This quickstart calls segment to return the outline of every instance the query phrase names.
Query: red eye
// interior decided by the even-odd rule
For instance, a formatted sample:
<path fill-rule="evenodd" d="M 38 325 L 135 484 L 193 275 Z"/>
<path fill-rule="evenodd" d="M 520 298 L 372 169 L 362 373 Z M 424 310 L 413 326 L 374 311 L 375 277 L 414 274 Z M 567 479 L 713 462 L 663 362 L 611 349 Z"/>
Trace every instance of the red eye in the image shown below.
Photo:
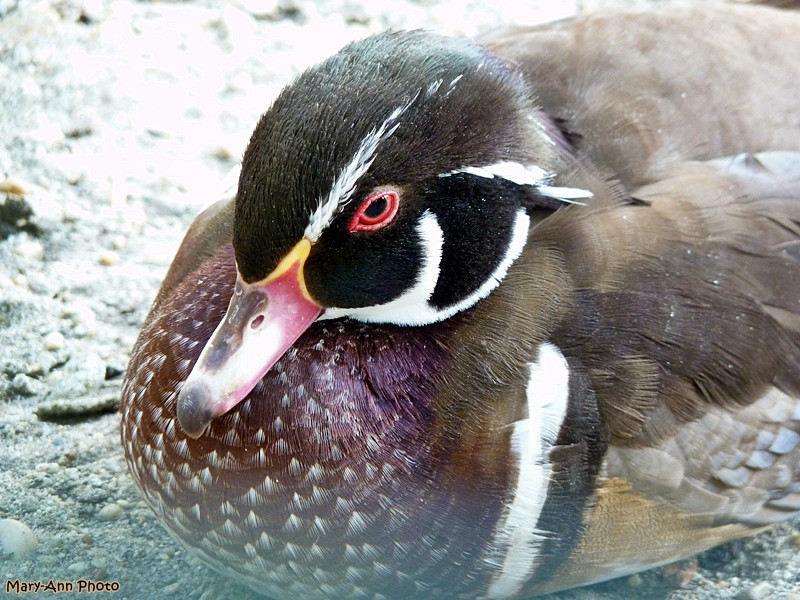
<path fill-rule="evenodd" d="M 382 190 L 374 193 L 368 197 L 356 212 L 349 224 L 348 229 L 350 232 L 361 231 L 372 231 L 381 228 L 389 223 L 393 219 L 397 212 L 399 205 L 399 195 L 397 191 L 391 190 Z"/>

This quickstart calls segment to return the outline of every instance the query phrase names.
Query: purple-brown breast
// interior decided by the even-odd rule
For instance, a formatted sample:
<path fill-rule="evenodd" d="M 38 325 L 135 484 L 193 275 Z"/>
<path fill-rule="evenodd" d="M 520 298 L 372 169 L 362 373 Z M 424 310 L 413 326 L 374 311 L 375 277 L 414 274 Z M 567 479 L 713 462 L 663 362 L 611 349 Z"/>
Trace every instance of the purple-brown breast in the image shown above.
<path fill-rule="evenodd" d="M 405 328 L 359 324 L 351 321 L 319 321 L 310 328 L 238 407 L 214 421 L 198 440 L 184 435 L 175 418 L 177 392 L 227 307 L 235 278 L 232 249 L 228 246 L 185 278 L 150 314 L 134 350 L 123 389 L 122 441 L 133 478 L 162 523 L 210 565 L 276 598 L 327 598 L 360 597 L 360 589 L 389 598 L 456 598 L 473 596 L 487 575 L 481 565 L 504 501 L 505 469 L 498 467 L 494 486 L 477 486 L 454 477 L 446 447 L 432 447 L 433 428 L 444 426 L 435 398 L 449 364 L 444 350 L 450 332 L 445 328 Z"/>

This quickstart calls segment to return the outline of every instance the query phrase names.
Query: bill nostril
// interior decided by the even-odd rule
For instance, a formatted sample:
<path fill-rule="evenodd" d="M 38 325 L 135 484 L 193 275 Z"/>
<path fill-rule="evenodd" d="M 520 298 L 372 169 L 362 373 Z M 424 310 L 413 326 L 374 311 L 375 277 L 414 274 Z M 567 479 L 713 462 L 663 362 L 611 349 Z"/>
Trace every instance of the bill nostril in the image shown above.
<path fill-rule="evenodd" d="M 259 315 L 251 321 L 250 326 L 251 329 L 255 330 L 259 328 L 262 324 L 264 320 L 264 316 L 263 315 Z"/>

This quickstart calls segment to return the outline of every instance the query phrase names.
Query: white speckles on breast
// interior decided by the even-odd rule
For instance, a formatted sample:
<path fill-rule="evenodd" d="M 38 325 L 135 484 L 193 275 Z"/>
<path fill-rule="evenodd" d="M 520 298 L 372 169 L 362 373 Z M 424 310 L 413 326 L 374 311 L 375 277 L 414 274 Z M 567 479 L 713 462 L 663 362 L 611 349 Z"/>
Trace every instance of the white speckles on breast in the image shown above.
<path fill-rule="evenodd" d="M 309 502 L 298 493 L 294 492 L 292 500 L 289 504 L 288 509 L 289 510 L 300 512 L 304 512 L 309 506 Z"/>
<path fill-rule="evenodd" d="M 240 539 L 243 537 L 244 533 L 241 527 L 237 523 L 241 521 L 237 520 L 226 519 L 222 526 L 222 532 L 226 535 L 231 539 Z"/>
<path fill-rule="evenodd" d="M 358 550 L 355 546 L 348 543 L 349 544 L 345 544 L 344 558 L 349 562 L 354 563 L 360 561 L 361 556 Z"/>
<path fill-rule="evenodd" d="M 322 546 L 315 542 L 310 546 L 309 551 L 310 556 L 319 561 L 320 560 L 325 558 L 330 552 L 326 551 Z M 326 571 L 322 571 L 322 569 L 316 568 L 315 571 L 317 577 L 323 573 L 327 573 Z"/>
<path fill-rule="evenodd" d="M 397 448 L 398 436 L 406 436 L 404 414 L 394 414 L 395 407 L 380 405 L 371 393 L 362 397 L 342 384 L 342 357 L 351 343 L 331 343 L 323 336 L 307 345 L 301 357 L 294 348 L 278 362 L 271 377 L 255 386 L 255 393 L 214 423 L 198 441 L 186 437 L 175 421 L 177 390 L 193 362 L 201 332 L 192 334 L 193 320 L 184 321 L 182 335 L 159 331 L 162 347 L 172 346 L 166 355 L 157 353 L 137 363 L 137 373 L 126 387 L 125 441 L 132 469 L 149 503 L 173 532 L 202 559 L 222 571 L 235 572 L 240 581 L 249 582 L 267 596 L 304 600 L 330 598 L 382 600 L 374 581 L 392 591 L 398 582 L 413 592 L 417 577 L 447 553 L 448 532 L 420 541 L 418 513 L 404 505 L 403 496 L 416 494 L 415 483 L 419 443 Z M 447 525 L 452 504 L 437 500 L 413 505 L 435 511 L 440 524 Z M 425 427 L 424 415 L 409 424 L 412 434 Z M 407 564 L 407 573 L 395 572 L 397 556 Z M 309 368 L 308 352 L 325 354 Z M 155 381 L 147 363 L 161 372 Z M 335 331 L 342 324 L 326 323 L 325 327 Z M 428 495 L 441 492 L 432 484 Z M 381 362 L 376 355 L 368 363 Z M 441 591 L 429 597 L 443 598 Z"/>
<path fill-rule="evenodd" d="M 201 481 L 203 485 L 208 486 L 214 481 L 209 468 L 206 467 L 200 470 L 198 474 Z"/>
<path fill-rule="evenodd" d="M 248 528 L 254 531 L 262 530 L 265 522 L 263 518 L 258 515 L 252 510 L 250 510 L 244 521 Z M 251 488 L 251 490 L 256 491 Z"/>
<path fill-rule="evenodd" d="M 220 504 L 219 513 L 221 516 L 228 517 L 232 517 L 239 518 L 239 512 L 233 504 L 230 501 L 226 500 Z"/>
<path fill-rule="evenodd" d="M 263 468 L 267 466 L 267 458 L 265 450 L 263 447 L 259 447 L 258 452 L 253 456 L 252 463 L 256 468 Z"/>
<path fill-rule="evenodd" d="M 328 520 L 324 518 L 319 516 L 315 516 L 313 520 L 313 524 L 316 531 L 321 535 L 325 535 L 327 532 L 329 527 Z"/>
<path fill-rule="evenodd" d="M 332 495 L 330 491 L 320 488 L 316 485 L 312 485 L 312 491 L 310 497 L 310 503 L 316 506 L 322 505 L 328 502 Z"/>
<path fill-rule="evenodd" d="M 295 544 L 291 542 L 287 542 L 282 553 L 282 555 L 288 559 L 298 560 L 302 560 L 309 554 L 307 550 L 302 546 Z"/>
<path fill-rule="evenodd" d="M 355 583 L 361 582 L 365 580 L 370 574 L 368 570 L 361 568 L 351 566 L 346 569 L 345 575 L 347 579 Z"/>
<path fill-rule="evenodd" d="M 316 461 L 308 470 L 305 478 L 305 482 L 313 484 L 319 482 L 325 475 L 325 471 L 323 467 Z"/>
<path fill-rule="evenodd" d="M 342 474 L 343 478 L 346 482 L 351 484 L 357 482 L 359 478 L 357 474 L 353 469 L 349 467 L 345 467 Z"/>
<path fill-rule="evenodd" d="M 272 444 L 272 452 L 277 455 L 282 456 L 289 454 L 290 450 L 288 445 L 285 439 L 280 438 Z"/>
<path fill-rule="evenodd" d="M 382 466 L 381 471 L 382 478 L 385 480 L 390 480 L 392 477 L 395 470 L 394 466 L 388 463 L 384 463 Z"/>
<path fill-rule="evenodd" d="M 261 446 L 264 442 L 266 440 L 263 428 L 259 428 L 256 432 L 252 437 L 252 443 L 257 446 Z"/>
<path fill-rule="evenodd" d="M 256 558 L 257 554 L 257 551 L 254 545 L 248 542 L 243 546 L 248 557 L 252 559 Z"/>
<path fill-rule="evenodd" d="M 275 548 L 278 544 L 277 540 L 276 540 L 271 536 L 264 531 L 262 531 L 259 536 L 256 545 L 260 550 L 271 550 Z"/>
<path fill-rule="evenodd" d="M 309 398 L 306 404 L 306 408 L 307 412 L 311 415 L 321 414 L 323 412 L 320 406 L 314 398 Z"/>
<path fill-rule="evenodd" d="M 221 441 L 228 446 L 241 446 L 241 440 L 237 430 L 233 428 L 229 428 L 226 432 Z"/>
<path fill-rule="evenodd" d="M 368 524 L 366 516 L 362 513 L 358 511 L 353 511 L 347 523 L 347 527 L 346 531 L 348 535 L 357 535 L 363 532 L 367 528 Z"/>
<path fill-rule="evenodd" d="M 340 496 L 337 496 L 335 504 L 334 513 L 341 516 L 348 516 L 354 510 L 350 502 Z"/>
<path fill-rule="evenodd" d="M 289 463 L 287 468 L 287 472 L 291 475 L 295 477 L 299 476 L 303 471 L 303 467 L 301 463 L 293 456 Z"/>
<path fill-rule="evenodd" d="M 183 459 L 189 458 L 191 454 L 187 443 L 185 439 L 181 439 L 175 443 L 173 447 L 178 456 Z M 183 462 L 183 466 L 188 469 L 188 464 L 184 463 Z"/>
<path fill-rule="evenodd" d="M 197 475 L 193 476 L 187 481 L 186 486 L 190 491 L 196 494 L 200 494 L 205 490 L 205 485 Z"/>
<path fill-rule="evenodd" d="M 286 533 L 292 533 L 303 529 L 303 521 L 300 517 L 293 513 L 292 512 L 286 520 L 283 526 L 282 531 Z"/>
<path fill-rule="evenodd" d="M 270 476 L 266 476 L 263 481 L 259 487 L 259 491 L 261 494 L 270 495 L 277 493 L 279 490 L 279 486 Z"/>
<path fill-rule="evenodd" d="M 254 487 L 250 487 L 244 495 L 240 497 L 240 501 L 247 506 L 260 506 L 263 502 L 264 498 Z M 249 514 L 253 514 L 252 509 Z"/>

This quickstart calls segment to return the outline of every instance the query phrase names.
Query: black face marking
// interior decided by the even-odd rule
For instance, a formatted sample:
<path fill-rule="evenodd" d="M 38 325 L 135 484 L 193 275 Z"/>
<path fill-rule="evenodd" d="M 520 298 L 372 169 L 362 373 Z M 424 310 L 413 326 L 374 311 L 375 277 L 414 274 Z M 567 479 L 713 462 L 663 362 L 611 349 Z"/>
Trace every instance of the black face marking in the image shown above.
<path fill-rule="evenodd" d="M 305 262 L 305 280 L 310 293 L 315 300 L 325 306 L 343 308 L 349 308 L 382 304 L 392 300 L 414 284 L 422 258 L 422 244 L 413 226 L 420 213 L 413 213 L 409 210 L 397 215 L 390 224 L 380 230 L 354 233 L 342 225 L 347 223 L 340 220 L 326 230 L 314 246 L 314 250 Z"/>
<path fill-rule="evenodd" d="M 500 178 L 491 179 L 463 173 L 439 179 L 425 192 L 444 234 L 444 244 L 439 281 L 430 300 L 431 305 L 441 308 L 455 304 L 476 290 L 491 276 L 506 253 L 510 244 L 515 216 L 522 202 L 523 188 Z"/>

